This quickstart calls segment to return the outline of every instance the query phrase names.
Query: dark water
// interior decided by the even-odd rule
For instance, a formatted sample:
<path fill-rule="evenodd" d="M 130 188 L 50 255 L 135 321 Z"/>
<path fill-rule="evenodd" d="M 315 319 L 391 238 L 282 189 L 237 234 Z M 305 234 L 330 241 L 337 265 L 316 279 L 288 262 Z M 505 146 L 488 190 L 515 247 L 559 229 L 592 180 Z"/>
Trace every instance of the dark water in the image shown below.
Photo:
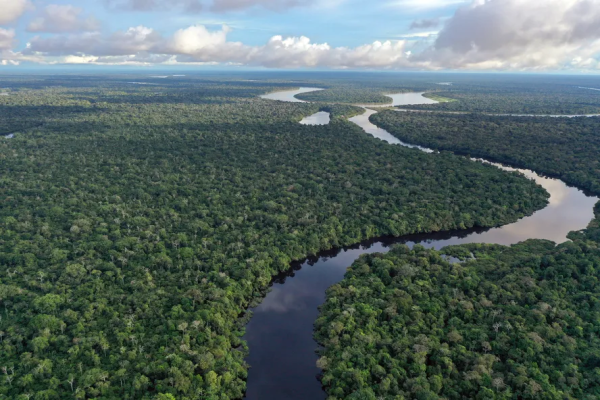
<path fill-rule="evenodd" d="M 318 306 L 324 303 L 326 289 L 343 279 L 346 270 L 361 254 L 377 252 L 386 253 L 394 243 L 404 243 L 411 246 L 418 242 L 425 247 L 439 249 L 448 245 L 471 243 L 495 243 L 508 245 L 532 238 L 564 242 L 569 231 L 584 229 L 593 217 L 593 206 L 599 199 L 585 195 L 582 191 L 569 187 L 560 180 L 545 178 L 526 170 L 519 170 L 545 188 L 551 194 L 549 206 L 531 216 L 500 228 L 417 235 L 400 238 L 382 238 L 366 242 L 353 247 L 325 252 L 314 258 L 293 265 L 291 270 L 275 279 L 270 292 L 261 304 L 253 310 L 254 314 L 246 329 L 246 338 L 251 352 L 247 360 L 251 367 L 247 387 L 247 398 L 253 400 L 321 400 L 327 398 L 317 378 L 320 371 L 316 366 L 317 356 L 315 352 L 318 346 L 313 339 L 313 324 L 318 316 Z M 350 120 L 364 128 L 366 132 L 394 144 L 404 144 L 389 133 L 371 124 L 367 119 L 374 111 L 369 110 L 363 115 Z M 401 104 L 417 104 L 414 95 L 403 97 L 409 102 Z M 515 170 L 500 165 L 502 169 Z"/>

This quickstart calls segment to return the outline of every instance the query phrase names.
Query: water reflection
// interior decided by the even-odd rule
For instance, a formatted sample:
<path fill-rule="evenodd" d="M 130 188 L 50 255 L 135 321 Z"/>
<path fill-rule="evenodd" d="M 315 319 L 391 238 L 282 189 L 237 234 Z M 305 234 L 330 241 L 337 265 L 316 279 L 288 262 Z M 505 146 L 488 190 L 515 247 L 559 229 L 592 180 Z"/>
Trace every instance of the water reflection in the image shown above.
<path fill-rule="evenodd" d="M 403 142 L 391 134 L 387 131 L 383 129 L 378 127 L 370 122 L 369 117 L 372 115 L 377 113 L 377 111 L 370 109 L 366 109 L 364 113 L 358 116 L 348 119 L 352 122 L 360 126 L 367 133 L 377 138 L 387 142 L 391 144 L 396 144 L 401 145 L 406 147 L 415 148 L 427 152 L 432 152 L 432 150 L 424 148 L 420 146 L 415 145 L 411 145 Z"/>
<path fill-rule="evenodd" d="M 416 242 L 428 248 L 439 249 L 448 245 L 472 243 L 495 243 L 508 245 L 532 238 L 547 239 L 559 242 L 565 241 L 568 232 L 585 228 L 593 216 L 593 206 L 599 199 L 586 196 L 582 191 L 569 187 L 560 180 L 546 178 L 528 170 L 518 170 L 545 188 L 551 194 L 549 206 L 531 216 L 509 225 L 491 229 L 477 229 L 406 236 L 401 238 L 386 237 L 367 241 L 352 247 L 327 251 L 305 261 L 293 264 L 289 271 L 278 276 L 273 281 L 271 291 L 259 306 L 253 310 L 254 314 L 246 329 L 245 338 L 249 344 L 250 354 L 247 360 L 250 366 L 247 388 L 247 398 L 258 400 L 325 400 L 326 396 L 316 376 L 321 372 L 316 366 L 316 344 L 313 339 L 313 324 L 318 316 L 318 306 L 324 303 L 326 290 L 332 285 L 342 280 L 347 268 L 362 254 L 378 252 L 385 253 L 393 243 L 404 243 L 412 247 Z M 367 118 L 376 111 L 368 110 L 364 114 L 350 120 L 375 136 L 392 144 L 406 145 L 386 131 L 371 124 Z M 497 167 L 512 171 L 517 170 L 494 163 Z M 414 97 L 404 96 L 414 102 Z"/>
<path fill-rule="evenodd" d="M 274 92 L 259 96 L 264 99 L 272 100 L 290 102 L 303 103 L 307 101 L 305 101 L 298 99 L 295 96 L 299 94 L 323 90 L 325 90 L 321 88 L 317 88 L 301 87 L 303 88 Z"/>
<path fill-rule="evenodd" d="M 330 123 L 330 113 L 321 111 L 314 114 L 310 116 L 306 117 L 300 121 L 300 124 L 307 125 L 326 125 Z"/>
<path fill-rule="evenodd" d="M 410 92 L 406 93 L 401 93 L 387 94 L 384 96 L 391 98 L 390 103 L 384 104 L 355 104 L 356 106 L 365 108 L 370 107 L 390 107 L 404 105 L 438 104 L 438 102 L 434 100 L 424 97 L 425 92 Z"/>
<path fill-rule="evenodd" d="M 439 102 L 425 97 L 423 92 L 418 93 L 413 92 L 409 93 L 403 93 L 391 94 L 385 95 L 392 98 L 392 106 L 409 105 L 436 104 Z"/>

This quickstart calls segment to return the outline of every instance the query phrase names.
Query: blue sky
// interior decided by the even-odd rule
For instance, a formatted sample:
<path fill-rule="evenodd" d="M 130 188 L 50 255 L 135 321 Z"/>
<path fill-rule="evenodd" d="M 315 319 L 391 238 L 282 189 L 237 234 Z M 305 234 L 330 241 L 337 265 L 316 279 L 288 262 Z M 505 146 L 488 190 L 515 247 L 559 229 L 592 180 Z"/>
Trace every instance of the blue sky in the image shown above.
<path fill-rule="evenodd" d="M 209 7 L 196 13 L 187 13 L 183 7 L 173 7 L 159 8 L 154 11 L 130 11 L 107 5 L 103 0 L 48 0 L 44 1 L 32 1 L 37 11 L 26 12 L 14 25 L 19 34 L 18 39 L 23 47 L 28 40 L 41 33 L 27 32 L 27 27 L 40 11 L 48 5 L 73 5 L 82 9 L 84 14 L 93 16 L 101 22 L 101 29 L 106 32 L 125 30 L 133 26 L 144 25 L 168 34 L 184 27 L 199 24 L 218 29 L 224 23 L 232 28 L 230 39 L 252 45 L 262 45 L 273 35 L 294 36 L 307 36 L 316 42 L 327 42 L 335 46 L 356 46 L 378 40 L 394 40 L 404 35 L 412 35 L 416 33 L 429 31 L 433 29 L 410 29 L 411 23 L 416 19 L 424 19 L 450 17 L 461 2 L 453 1 L 376 1 L 372 2 L 357 0 L 316 2 L 311 5 L 277 9 L 273 9 L 257 6 L 224 12 L 213 12 Z"/>
<path fill-rule="evenodd" d="M 462 70 L 559 71 L 600 72 L 600 0 L 241 0 L 0 0 L 0 66 L 69 64 L 174 66 L 179 65 L 242 66 L 246 67 L 394 70 Z"/>

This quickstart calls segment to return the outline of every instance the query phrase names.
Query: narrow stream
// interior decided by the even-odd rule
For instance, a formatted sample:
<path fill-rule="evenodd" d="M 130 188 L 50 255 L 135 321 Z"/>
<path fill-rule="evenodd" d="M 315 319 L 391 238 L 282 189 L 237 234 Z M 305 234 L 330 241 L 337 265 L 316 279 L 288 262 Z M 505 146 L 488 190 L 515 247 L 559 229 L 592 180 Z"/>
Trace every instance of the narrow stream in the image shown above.
<path fill-rule="evenodd" d="M 494 164 L 503 169 L 520 171 L 545 188 L 551 195 L 549 205 L 544 209 L 515 223 L 498 228 L 415 235 L 398 238 L 380 238 L 347 248 L 323 252 L 317 257 L 293 264 L 291 270 L 273 280 L 272 289 L 261 304 L 253 310 L 254 314 L 246 329 L 245 339 L 248 343 L 250 351 L 247 361 L 250 365 L 246 398 L 253 400 L 325 400 L 326 396 L 317 378 L 320 371 L 316 366 L 316 353 L 317 344 L 313 339 L 313 324 L 318 316 L 318 306 L 324 303 L 327 288 L 342 280 L 347 269 L 361 254 L 378 252 L 385 253 L 393 243 L 404 243 L 411 246 L 418 242 L 425 247 L 439 249 L 448 245 L 472 243 L 495 243 L 509 245 L 531 238 L 552 240 L 559 243 L 567 240 L 566 236 L 570 231 L 584 229 L 593 217 L 593 208 L 598 199 L 587 195 L 575 188 L 569 187 L 560 180 L 541 177 L 533 171 L 516 169 Z M 360 126 L 368 133 L 387 142 L 415 148 L 429 152 L 433 150 L 403 143 L 388 132 L 372 124 L 368 118 L 377 111 L 368 110 L 362 115 L 349 120 Z M 418 93 L 405 93 L 392 96 L 394 105 L 423 104 L 433 102 Z M 304 89 L 274 93 L 260 97 L 274 100 L 293 101 L 295 95 L 312 90 Z"/>

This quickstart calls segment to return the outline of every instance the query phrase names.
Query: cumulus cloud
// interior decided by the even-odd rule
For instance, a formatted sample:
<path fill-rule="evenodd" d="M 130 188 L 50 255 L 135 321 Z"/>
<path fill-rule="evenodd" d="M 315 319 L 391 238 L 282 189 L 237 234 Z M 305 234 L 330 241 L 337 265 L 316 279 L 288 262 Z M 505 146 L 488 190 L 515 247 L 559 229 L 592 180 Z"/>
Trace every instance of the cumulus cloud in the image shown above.
<path fill-rule="evenodd" d="M 29 25 L 27 29 L 30 32 L 39 32 L 58 33 L 84 31 L 97 31 L 100 27 L 100 23 L 92 16 L 86 18 L 82 15 L 83 9 L 69 5 L 49 5 L 42 11 L 41 15 L 34 19 Z"/>
<path fill-rule="evenodd" d="M 418 59 L 431 62 L 433 66 L 441 68 L 498 69 L 526 69 L 559 68 L 575 59 L 590 60 L 600 53 L 600 0 L 475 0 L 469 5 L 458 9 L 455 15 L 449 19 L 439 34 L 433 46 L 420 55 Z"/>
<path fill-rule="evenodd" d="M 386 69 L 390 68 L 407 67 L 408 63 L 405 51 L 405 41 L 387 41 L 383 42 L 377 41 L 371 44 L 359 46 L 355 48 L 339 47 L 332 47 L 326 43 L 312 43 L 308 37 L 298 37 L 284 38 L 280 36 L 273 36 L 265 46 L 254 49 L 250 58 L 250 63 L 269 67 L 284 68 L 307 67 L 323 67 L 339 69 L 356 68 L 381 68 Z"/>
<path fill-rule="evenodd" d="M 162 38 L 160 34 L 153 29 L 142 26 L 129 28 L 127 31 L 113 33 L 105 42 L 103 42 L 100 50 L 95 54 L 106 55 L 130 55 L 142 52 L 151 52 L 156 45 L 161 42 Z"/>
<path fill-rule="evenodd" d="M 106 6 L 112 9 L 134 11 L 146 11 L 169 10 L 176 8 L 182 9 L 187 12 L 191 12 L 195 13 L 200 12 L 203 8 L 202 1 L 198 0 L 103 0 Z"/>
<path fill-rule="evenodd" d="M 14 21 L 22 15 L 26 10 L 28 6 L 28 0 L 0 0 L 0 24 L 4 24 L 9 23 Z"/>
<path fill-rule="evenodd" d="M 200 54 L 214 48 L 221 48 L 227 45 L 227 35 L 230 31 L 230 27 L 223 26 L 221 30 L 215 31 L 209 31 L 204 25 L 198 25 L 183 29 L 178 30 L 165 45 L 165 51 L 174 54 L 187 54 L 185 55 Z"/>
<path fill-rule="evenodd" d="M 306 37 L 294 37 L 284 38 L 278 35 L 271 38 L 265 46 L 254 49 L 251 59 L 252 64 L 260 64 L 269 67 L 314 67 L 330 60 L 326 60 L 332 55 L 332 48 L 326 43 L 321 44 L 313 43 Z"/>
<path fill-rule="evenodd" d="M 249 46 L 242 43 L 226 40 L 231 28 L 224 26 L 219 30 L 210 31 L 204 26 L 198 25 L 177 31 L 170 37 L 163 37 L 154 30 L 141 26 L 122 32 L 117 32 L 109 37 L 103 37 L 98 33 L 92 33 L 51 37 L 34 37 L 23 54 L 42 56 L 77 56 L 63 60 L 82 62 L 89 60 L 98 63 L 108 59 L 113 63 L 118 56 L 122 61 L 182 63 L 186 62 L 201 63 L 224 63 L 250 65 L 279 68 L 312 67 L 347 68 L 397 68 L 409 65 L 405 49 L 406 41 L 394 41 L 378 42 L 353 48 L 333 47 L 326 43 L 312 43 L 308 37 L 291 37 L 273 36 L 264 46 Z"/>
<path fill-rule="evenodd" d="M 224 25 L 220 30 L 210 31 L 203 25 L 196 25 L 187 28 L 179 30 L 171 37 L 165 39 L 154 48 L 154 53 L 172 56 L 169 60 L 174 63 L 182 63 L 186 62 L 199 63 L 228 63 L 243 64 L 248 63 L 250 55 L 254 48 L 238 42 L 227 41 L 227 36 L 231 29 Z"/>

